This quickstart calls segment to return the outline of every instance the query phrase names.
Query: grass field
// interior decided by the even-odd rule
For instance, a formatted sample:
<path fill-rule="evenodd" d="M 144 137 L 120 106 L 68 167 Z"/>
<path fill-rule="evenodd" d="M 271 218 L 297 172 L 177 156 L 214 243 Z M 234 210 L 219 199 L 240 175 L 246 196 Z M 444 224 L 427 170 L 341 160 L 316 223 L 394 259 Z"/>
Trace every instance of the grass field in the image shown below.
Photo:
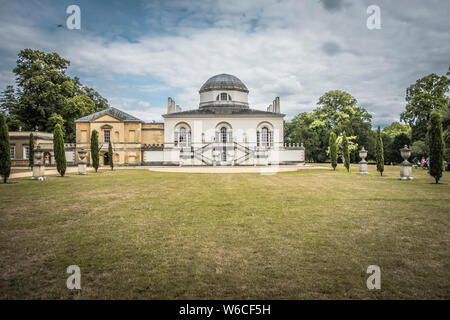
<path fill-rule="evenodd" d="M 103 171 L 85 176 L 70 175 L 64 178 L 52 176 L 43 182 L 32 181 L 28 178 L 11 180 L 15 183 L 0 186 L 0 299 L 104 299 L 305 299 L 398 299 L 417 298 L 450 299 L 450 175 L 445 173 L 441 184 L 435 185 L 427 172 L 420 169 L 412 171 L 416 179 L 412 181 L 398 181 L 399 167 L 386 167 L 385 177 L 379 177 L 370 165 L 371 174 L 360 176 L 355 165 L 350 174 L 343 171 L 307 170 L 272 175 L 163 173 L 140 170 Z M 368 290 L 366 286 L 366 267 L 374 264 L 381 267 L 381 290 Z M 67 290 L 66 284 L 68 265 L 78 265 L 81 269 L 81 291 Z"/>

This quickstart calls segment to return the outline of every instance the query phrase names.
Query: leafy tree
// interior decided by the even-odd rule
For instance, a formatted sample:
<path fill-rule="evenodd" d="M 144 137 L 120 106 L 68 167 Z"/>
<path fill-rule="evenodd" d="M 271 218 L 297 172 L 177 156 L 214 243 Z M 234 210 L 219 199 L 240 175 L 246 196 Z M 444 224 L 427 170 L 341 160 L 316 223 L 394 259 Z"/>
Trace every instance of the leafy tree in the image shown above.
<path fill-rule="evenodd" d="M 72 78 L 67 75 L 66 71 L 69 65 L 69 61 L 61 57 L 56 53 L 45 53 L 37 50 L 25 49 L 18 53 L 17 65 L 12 71 L 15 72 L 18 89 L 14 96 L 13 89 L 8 87 L 4 94 L 5 102 L 1 106 L 15 125 L 21 124 L 27 130 L 33 130 L 37 127 L 40 130 L 51 132 L 56 123 L 60 124 L 64 132 L 66 140 L 70 142 L 75 142 L 75 119 L 104 109 L 108 107 L 107 101 L 92 89 L 82 85 L 77 77 Z"/>
<path fill-rule="evenodd" d="M 416 140 L 411 146 L 411 152 L 413 157 L 417 157 L 420 161 L 420 158 L 429 154 L 429 149 L 428 145 L 425 141 L 421 140 Z"/>
<path fill-rule="evenodd" d="M 401 133 L 395 137 L 392 143 L 389 147 L 389 160 L 395 163 L 400 163 L 404 160 L 402 158 L 399 150 L 405 146 L 406 145 L 410 145 L 410 139 L 405 133 Z"/>
<path fill-rule="evenodd" d="M 350 167 L 350 157 L 348 141 L 346 135 L 345 130 L 342 135 L 342 142 L 344 161 L 344 165 L 346 168 L 349 173 Z"/>
<path fill-rule="evenodd" d="M 379 126 L 377 131 L 376 150 L 376 157 L 377 171 L 380 172 L 381 177 L 383 175 L 384 167 L 384 158 L 383 141 L 381 135 L 381 131 Z"/>
<path fill-rule="evenodd" d="M 98 132 L 95 130 L 93 130 L 91 136 L 91 140 L 90 147 L 92 160 L 93 166 L 96 172 L 98 171 L 99 163 L 99 151 Z"/>
<path fill-rule="evenodd" d="M 64 143 L 64 135 L 60 124 L 56 124 L 54 130 L 53 138 L 54 152 L 57 169 L 57 170 L 63 178 L 64 177 L 66 169 L 66 161 Z"/>
<path fill-rule="evenodd" d="M 0 112 L 0 174 L 3 178 L 3 182 L 6 183 L 9 177 L 11 169 L 10 146 L 10 142 L 7 124 L 6 123 L 6 119 L 4 115 Z"/>
<path fill-rule="evenodd" d="M 432 110 L 430 117 L 430 121 L 428 125 L 428 132 L 430 151 L 430 168 L 429 173 L 434 177 L 437 184 L 442 176 L 443 170 L 444 143 L 443 136 L 442 124 L 441 115 L 438 110 Z"/>
<path fill-rule="evenodd" d="M 301 113 L 294 118 L 291 122 L 285 123 L 285 142 L 304 143 L 306 150 L 306 156 L 309 161 L 322 162 L 327 161 L 328 158 L 326 149 L 329 149 L 329 135 L 332 130 L 336 135 L 340 135 L 344 131 L 351 136 L 355 136 L 355 143 L 364 145 L 369 147 L 374 145 L 374 137 L 371 128 L 371 115 L 364 108 L 356 106 L 357 102 L 351 95 L 345 92 L 336 90 L 325 93 L 318 101 L 318 106 L 313 112 L 307 113 Z M 351 151 L 354 158 L 356 151 Z"/>
<path fill-rule="evenodd" d="M 336 134 L 333 132 L 331 132 L 330 135 L 329 144 L 330 152 L 330 156 L 331 164 L 333 168 L 333 170 L 335 170 L 337 166 L 337 162 L 338 156 L 337 149 Z"/>
<path fill-rule="evenodd" d="M 34 163 L 34 150 L 35 146 L 34 141 L 34 137 L 33 133 L 30 133 L 29 140 L 29 166 L 32 167 L 33 167 Z"/>
<path fill-rule="evenodd" d="M 408 87 L 406 93 L 406 110 L 401 115 L 401 120 L 407 122 L 412 128 L 412 141 L 422 140 L 426 138 L 427 128 L 427 123 L 430 117 L 432 110 L 437 109 L 441 109 L 449 104 L 449 100 L 446 94 L 449 91 L 450 79 L 444 76 L 439 76 L 433 73 L 417 80 L 416 83 Z"/>
<path fill-rule="evenodd" d="M 113 160 L 113 151 L 111 141 L 109 141 L 108 150 L 108 156 L 111 169 L 112 171 L 114 167 Z"/>
<path fill-rule="evenodd" d="M 401 134 L 407 135 L 410 139 L 411 135 L 411 127 L 407 124 L 402 124 L 398 122 L 392 122 L 390 125 L 383 128 L 382 133 L 388 135 L 390 138 L 395 139 L 395 137 Z"/>

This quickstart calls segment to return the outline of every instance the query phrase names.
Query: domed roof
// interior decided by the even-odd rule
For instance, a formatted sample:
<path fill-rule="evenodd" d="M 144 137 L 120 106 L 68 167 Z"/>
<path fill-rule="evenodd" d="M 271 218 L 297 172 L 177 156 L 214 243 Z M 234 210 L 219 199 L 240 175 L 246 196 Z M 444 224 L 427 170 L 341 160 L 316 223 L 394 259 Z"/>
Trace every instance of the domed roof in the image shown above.
<path fill-rule="evenodd" d="M 199 94 L 206 91 L 219 90 L 233 90 L 242 91 L 248 93 L 249 91 L 242 81 L 236 77 L 232 75 L 226 74 L 220 74 L 212 77 L 207 80 L 200 89 Z"/>

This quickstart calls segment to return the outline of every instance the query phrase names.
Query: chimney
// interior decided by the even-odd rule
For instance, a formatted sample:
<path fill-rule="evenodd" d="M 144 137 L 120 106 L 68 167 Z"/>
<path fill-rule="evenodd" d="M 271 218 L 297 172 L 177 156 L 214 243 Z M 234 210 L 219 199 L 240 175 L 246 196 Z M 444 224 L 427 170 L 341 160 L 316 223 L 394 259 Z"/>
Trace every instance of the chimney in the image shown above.
<path fill-rule="evenodd" d="M 275 112 L 278 113 L 280 113 L 280 98 L 277 96 L 275 100 L 276 104 Z"/>
<path fill-rule="evenodd" d="M 273 109 L 272 105 L 271 103 L 267 109 L 268 112 L 272 112 L 272 107 Z"/>
<path fill-rule="evenodd" d="M 168 97 L 167 113 L 169 114 L 173 112 L 172 109 L 172 101 L 171 97 Z"/>
<path fill-rule="evenodd" d="M 178 105 L 176 105 L 175 112 L 180 112 L 181 111 L 181 107 Z"/>

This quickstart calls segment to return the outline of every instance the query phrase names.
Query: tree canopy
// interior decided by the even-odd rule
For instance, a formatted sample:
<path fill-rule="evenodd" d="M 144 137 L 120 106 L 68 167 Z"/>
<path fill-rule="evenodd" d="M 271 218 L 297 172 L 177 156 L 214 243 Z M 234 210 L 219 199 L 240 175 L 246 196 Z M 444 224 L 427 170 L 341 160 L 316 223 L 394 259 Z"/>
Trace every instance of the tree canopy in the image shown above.
<path fill-rule="evenodd" d="M 78 78 L 68 76 L 66 72 L 70 62 L 55 53 L 45 53 L 38 50 L 24 49 L 18 53 L 17 65 L 13 70 L 16 76 L 17 89 L 15 91 L 12 86 L 8 86 L 2 95 L 0 102 L 1 111 L 8 115 L 8 123 L 11 129 L 16 129 L 20 126 L 27 130 L 33 130 L 37 129 L 42 131 L 51 132 L 56 124 L 61 124 L 67 142 L 75 142 L 75 119 L 107 108 L 108 104 L 106 99 L 93 89 L 82 85 Z"/>
<path fill-rule="evenodd" d="M 445 108 L 449 103 L 449 99 L 446 95 L 449 91 L 450 80 L 445 76 L 439 76 L 433 73 L 421 78 L 407 88 L 405 98 L 407 103 L 405 111 L 400 116 L 401 120 L 409 124 L 412 128 L 412 141 L 422 140 L 426 139 L 427 125 L 432 110 Z"/>

